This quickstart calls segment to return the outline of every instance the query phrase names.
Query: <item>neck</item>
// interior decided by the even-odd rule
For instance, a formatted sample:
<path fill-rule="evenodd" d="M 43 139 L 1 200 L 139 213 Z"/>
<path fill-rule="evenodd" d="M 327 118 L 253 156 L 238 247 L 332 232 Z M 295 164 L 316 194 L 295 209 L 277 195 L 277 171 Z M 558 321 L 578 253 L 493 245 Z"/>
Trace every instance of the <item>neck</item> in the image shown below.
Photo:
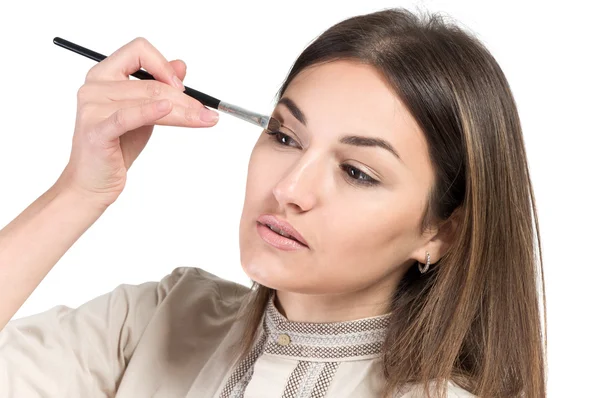
<path fill-rule="evenodd" d="M 278 290 L 274 299 L 274 303 L 279 312 L 286 317 L 289 321 L 300 322 L 320 323 L 349 321 L 383 315 L 390 311 L 390 302 L 392 294 L 395 289 L 395 284 L 384 286 L 378 284 L 376 288 L 370 288 L 349 293 L 318 295 L 307 294 Z"/>

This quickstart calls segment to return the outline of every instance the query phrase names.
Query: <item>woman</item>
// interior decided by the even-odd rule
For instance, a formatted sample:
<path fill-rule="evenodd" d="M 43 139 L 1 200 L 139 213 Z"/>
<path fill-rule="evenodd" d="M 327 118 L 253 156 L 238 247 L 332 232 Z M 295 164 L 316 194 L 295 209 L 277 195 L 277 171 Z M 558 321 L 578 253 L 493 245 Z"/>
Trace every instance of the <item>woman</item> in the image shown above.
<path fill-rule="evenodd" d="M 122 286 L 75 309 L 60 306 L 38 315 L 8 322 L 54 264 L 123 191 L 127 171 L 148 141 L 154 124 L 196 127 L 214 126 L 217 115 L 181 92 L 186 66 L 180 61 L 169 62 L 144 39 L 135 39 L 92 68 L 78 94 L 78 110 L 71 159 L 54 186 L 0 232 L 0 326 L 0 390 L 2 396 L 233 397 L 399 397 L 444 396 L 473 397 L 545 396 L 543 332 L 536 283 L 541 264 L 536 210 L 517 111 L 507 81 L 494 59 L 478 40 L 436 16 L 420 19 L 406 10 L 387 10 L 345 20 L 326 31 L 299 56 L 282 87 L 272 116 L 282 123 L 281 131 L 264 131 L 257 141 L 249 163 L 245 202 L 240 223 L 241 265 L 255 284 L 249 289 L 196 268 L 177 268 L 160 282 Z M 129 81 L 127 76 L 144 66 L 159 82 Z"/>

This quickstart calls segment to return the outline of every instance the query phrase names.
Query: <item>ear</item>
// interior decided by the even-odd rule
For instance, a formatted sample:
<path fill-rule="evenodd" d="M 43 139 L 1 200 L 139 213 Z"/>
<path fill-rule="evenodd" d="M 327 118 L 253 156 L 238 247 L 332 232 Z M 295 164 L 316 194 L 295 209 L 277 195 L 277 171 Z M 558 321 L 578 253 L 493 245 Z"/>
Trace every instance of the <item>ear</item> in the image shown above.
<path fill-rule="evenodd" d="M 462 213 L 460 207 L 454 211 L 452 215 L 434 230 L 431 231 L 428 235 L 429 237 L 424 244 L 417 249 L 413 254 L 413 258 L 423 264 L 425 264 L 427 260 L 427 251 L 430 255 L 430 263 L 433 264 L 446 254 L 454 241 L 456 234 L 459 221 Z"/>

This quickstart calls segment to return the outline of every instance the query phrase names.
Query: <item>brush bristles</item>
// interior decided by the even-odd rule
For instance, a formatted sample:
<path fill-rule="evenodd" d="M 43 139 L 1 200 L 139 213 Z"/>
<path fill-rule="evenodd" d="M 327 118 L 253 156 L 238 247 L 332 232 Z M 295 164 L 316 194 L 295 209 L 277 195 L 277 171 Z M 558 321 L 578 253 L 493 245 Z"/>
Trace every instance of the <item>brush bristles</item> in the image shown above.
<path fill-rule="evenodd" d="M 269 120 L 268 127 L 267 125 L 267 130 L 272 131 L 279 131 L 281 127 L 281 123 L 277 120 L 272 117 Z"/>

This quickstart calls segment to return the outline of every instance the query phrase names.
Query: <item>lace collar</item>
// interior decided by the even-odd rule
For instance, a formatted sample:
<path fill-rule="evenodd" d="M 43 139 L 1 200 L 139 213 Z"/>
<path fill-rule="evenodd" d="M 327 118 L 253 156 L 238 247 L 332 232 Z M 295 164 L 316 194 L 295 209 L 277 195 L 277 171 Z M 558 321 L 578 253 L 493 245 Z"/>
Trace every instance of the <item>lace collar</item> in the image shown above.
<path fill-rule="evenodd" d="M 279 312 L 274 303 L 274 295 L 272 295 L 268 303 L 263 320 L 263 329 L 266 339 L 264 349 L 264 353 L 288 357 L 305 361 L 330 361 L 357 360 L 379 357 L 390 320 L 391 313 L 378 316 L 349 321 L 325 323 L 314 323 L 289 321 Z"/>

